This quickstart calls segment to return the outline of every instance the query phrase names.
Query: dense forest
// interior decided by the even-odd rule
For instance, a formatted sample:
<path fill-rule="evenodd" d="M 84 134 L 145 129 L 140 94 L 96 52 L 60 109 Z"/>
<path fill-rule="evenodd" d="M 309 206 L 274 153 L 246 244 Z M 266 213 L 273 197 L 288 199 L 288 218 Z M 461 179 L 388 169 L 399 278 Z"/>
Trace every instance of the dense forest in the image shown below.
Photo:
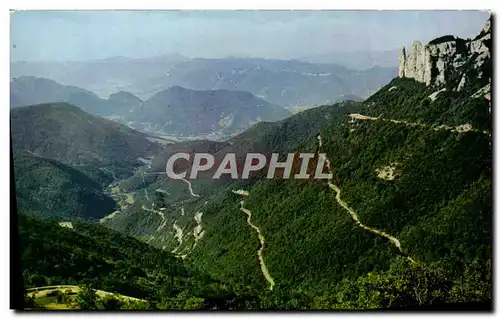
<path fill-rule="evenodd" d="M 85 174 L 78 170 L 57 161 L 40 157 L 26 151 L 20 151 L 14 153 L 14 169 L 18 210 L 44 217 L 74 218 L 85 219 L 99 219 L 114 211 L 116 207 L 116 201 L 106 194 L 102 186 Z"/>

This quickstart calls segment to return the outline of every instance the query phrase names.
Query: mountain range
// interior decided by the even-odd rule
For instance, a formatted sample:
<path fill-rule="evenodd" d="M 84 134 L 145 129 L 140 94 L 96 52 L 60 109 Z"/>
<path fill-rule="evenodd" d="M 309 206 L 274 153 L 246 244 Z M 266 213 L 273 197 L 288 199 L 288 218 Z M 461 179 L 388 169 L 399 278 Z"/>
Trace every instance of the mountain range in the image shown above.
<path fill-rule="evenodd" d="M 108 99 L 102 99 L 87 90 L 76 87 L 62 85 L 52 80 L 28 76 L 22 76 L 11 82 L 11 107 L 15 107 L 56 102 L 67 102 L 79 107 L 83 110 L 95 115 L 102 116 L 140 130 L 163 135 L 180 136 L 192 136 L 201 135 L 219 138 L 240 132 L 259 121 L 274 121 L 290 116 L 291 112 L 280 106 L 272 104 L 245 91 L 216 90 L 206 91 L 196 91 L 174 86 L 156 94 L 148 100 L 144 101 L 129 92 L 121 91 L 111 94 Z"/>
<path fill-rule="evenodd" d="M 168 84 L 169 74 L 149 78 L 142 89 L 153 95 L 141 104 L 128 89 L 109 100 L 130 102 L 133 117 L 157 125 L 154 129 L 205 134 L 217 123 L 235 134 L 222 141 L 200 140 L 158 144 L 152 136 L 90 114 L 65 102 L 11 108 L 12 142 L 22 171 L 38 162 L 34 175 L 21 171 L 18 184 L 23 213 L 20 217 L 22 241 L 30 246 L 22 251 L 28 288 L 65 283 L 82 284 L 147 299 L 147 309 L 336 310 L 414 308 L 470 302 L 492 307 L 492 125 L 491 106 L 492 60 L 491 20 L 475 39 L 462 39 L 446 36 L 401 52 L 399 74 L 372 94 L 359 94 L 350 89 L 341 93 L 368 97 L 360 101 L 349 100 L 313 108 L 288 116 L 275 104 L 276 89 L 255 94 L 250 85 L 285 87 L 280 76 L 294 81 L 319 77 L 335 99 L 336 89 L 349 82 L 367 92 L 361 79 L 377 69 L 350 77 L 351 71 L 332 65 L 328 72 L 314 64 L 291 61 L 189 59 L 172 62 L 171 71 L 192 84 L 185 88 Z M 314 153 L 308 172 L 315 168 L 321 157 L 326 158 L 326 170 L 333 176 L 328 179 L 267 179 L 262 171 L 246 179 L 212 178 L 209 170 L 195 179 L 171 180 L 165 174 L 165 160 L 178 151 L 211 153 L 217 163 L 228 153 L 234 153 L 239 165 L 247 153 L 280 153 L 282 161 L 287 153 Z M 75 210 L 74 216 L 50 212 L 53 207 L 69 207 L 67 201 L 75 197 L 93 202 L 97 193 L 107 197 L 113 213 L 92 222 L 102 211 Z M 61 195 L 52 194 L 42 201 L 36 198 L 41 184 L 53 185 Z M 288 106 L 286 99 L 303 94 L 312 82 L 283 95 L 282 106 Z M 273 122 L 261 121 L 245 127 L 258 119 L 253 111 L 261 105 Z M 208 77 L 218 90 L 196 92 Z M 65 226 L 36 217 L 55 218 L 72 223 L 72 230 Z M 225 90 L 235 85 L 250 92 Z M 193 164 L 189 160 L 181 169 L 187 169 Z M 237 108 L 225 108 L 225 100 Z M 209 115 L 205 121 L 197 109 Z M 72 178 L 84 173 L 88 178 Z"/>
<path fill-rule="evenodd" d="M 372 66 L 364 70 L 350 69 L 337 64 L 326 64 L 310 63 L 297 60 L 273 60 L 249 58 L 199 59 L 166 56 L 157 58 L 143 59 L 113 58 L 103 60 L 69 63 L 59 62 L 11 62 L 11 77 L 34 76 L 52 79 L 63 84 L 85 88 L 104 98 L 118 91 L 128 91 L 144 100 L 173 86 L 179 86 L 194 90 L 240 90 L 247 91 L 274 104 L 289 107 L 299 105 L 317 106 L 331 103 L 343 95 L 352 94 L 365 98 L 376 91 L 384 84 L 397 75 L 397 60 L 389 67 Z"/>

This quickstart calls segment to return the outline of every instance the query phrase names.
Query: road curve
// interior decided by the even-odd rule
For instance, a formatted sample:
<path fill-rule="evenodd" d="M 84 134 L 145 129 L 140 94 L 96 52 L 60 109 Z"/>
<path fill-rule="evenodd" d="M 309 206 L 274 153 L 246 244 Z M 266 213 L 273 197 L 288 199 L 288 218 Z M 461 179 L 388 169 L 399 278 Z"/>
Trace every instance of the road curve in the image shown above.
<path fill-rule="evenodd" d="M 396 247 L 401 254 L 407 258 L 410 262 L 416 262 L 410 257 L 402 250 L 401 245 L 399 240 L 393 236 L 383 231 L 373 228 L 369 227 L 365 225 L 360 221 L 358 216 L 355 211 L 350 208 L 340 197 L 341 192 L 340 188 L 332 183 L 331 180 L 328 180 L 328 185 L 332 190 L 336 192 L 335 198 L 338 204 L 347 211 L 358 226 L 378 236 L 388 239 L 390 243 Z M 320 134 L 318 136 L 319 147 L 321 148 L 323 144 Z M 329 171 L 331 174 L 330 162 L 327 157 L 326 164 Z"/>
<path fill-rule="evenodd" d="M 240 203 L 240 210 L 247 215 L 247 224 L 254 229 L 257 233 L 260 244 L 257 253 L 261 270 L 266 280 L 269 284 L 269 290 L 272 291 L 275 285 L 274 280 L 270 274 L 265 264 L 263 255 L 263 251 L 265 243 L 265 239 L 261 232 L 259 228 L 252 223 L 251 218 L 252 214 L 250 210 L 246 209 L 244 206 L 244 202 L 243 199 Z M 233 193 L 244 196 L 248 196 L 250 194 L 246 191 L 239 190 L 237 191 L 233 191 Z"/>

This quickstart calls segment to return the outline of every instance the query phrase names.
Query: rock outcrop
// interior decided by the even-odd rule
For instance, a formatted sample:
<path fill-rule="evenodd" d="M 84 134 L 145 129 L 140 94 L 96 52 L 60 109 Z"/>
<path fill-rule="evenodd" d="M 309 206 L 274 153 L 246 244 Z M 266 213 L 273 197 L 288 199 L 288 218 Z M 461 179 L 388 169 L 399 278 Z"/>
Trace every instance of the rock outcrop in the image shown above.
<path fill-rule="evenodd" d="M 491 55 L 488 42 L 491 42 L 491 20 L 489 19 L 479 35 L 473 40 L 466 40 L 449 36 L 440 37 L 431 41 L 427 45 L 423 45 L 418 41 L 414 41 L 411 45 L 409 52 L 403 47 L 401 50 L 399 58 L 399 77 L 412 78 L 427 85 L 434 84 L 438 85 L 446 83 L 448 76 L 448 70 L 452 68 L 456 69 L 463 65 L 469 57 L 474 57 L 474 67 L 479 69 Z M 465 81 L 461 86 L 465 85 Z"/>

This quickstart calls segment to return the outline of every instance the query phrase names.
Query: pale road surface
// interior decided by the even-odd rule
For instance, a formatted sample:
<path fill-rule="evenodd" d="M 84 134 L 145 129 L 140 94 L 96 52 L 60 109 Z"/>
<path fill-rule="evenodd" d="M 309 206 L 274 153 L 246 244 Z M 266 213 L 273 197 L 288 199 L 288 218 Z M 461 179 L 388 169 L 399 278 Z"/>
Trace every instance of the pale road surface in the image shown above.
<path fill-rule="evenodd" d="M 412 262 L 416 262 L 412 258 L 406 255 L 403 251 L 400 243 L 398 239 L 385 232 L 369 227 L 365 225 L 360 221 L 358 216 L 355 211 L 350 208 L 340 197 L 341 189 L 330 181 L 332 180 L 328 180 L 328 185 L 332 190 L 336 192 L 335 198 L 338 204 L 347 211 L 358 226 L 368 231 L 373 233 L 378 236 L 383 237 L 388 239 L 390 243 L 394 245 L 400 252 L 404 256 Z M 330 161 L 326 157 L 326 164 L 330 173 L 331 173 Z M 319 147 L 321 148 L 323 144 L 322 139 L 320 135 L 318 135 Z"/>
<path fill-rule="evenodd" d="M 263 256 L 263 252 L 265 241 L 264 237 L 261 233 L 260 229 L 251 222 L 251 218 L 252 214 L 250 210 L 244 208 L 244 202 L 243 199 L 240 203 L 240 210 L 247 215 L 247 224 L 253 228 L 257 232 L 258 238 L 260 242 L 260 247 L 257 253 L 261 269 L 262 272 L 266 280 L 269 284 L 269 290 L 272 291 L 275 284 L 274 280 L 270 274 L 265 264 Z M 238 190 L 237 191 L 233 191 L 233 193 L 244 196 L 248 196 L 250 194 L 246 191 Z"/>
<path fill-rule="evenodd" d="M 482 131 L 473 128 L 471 124 L 463 124 L 458 126 L 452 127 L 445 125 L 434 127 L 428 124 L 419 123 L 404 121 L 400 120 L 388 119 L 377 117 L 368 116 L 356 113 L 351 114 L 346 115 L 352 119 L 363 120 L 369 120 L 374 121 L 378 120 L 395 123 L 402 123 L 408 126 L 414 127 L 418 126 L 421 127 L 432 128 L 436 131 L 443 130 L 460 133 L 464 133 L 470 131 L 477 132 L 491 136 L 491 133 L 487 131 Z"/>
<path fill-rule="evenodd" d="M 200 197 L 199 195 L 194 193 L 193 191 L 191 182 L 183 178 L 182 180 L 188 184 L 188 186 L 190 193 L 193 197 Z"/>
<path fill-rule="evenodd" d="M 186 178 L 183 178 L 179 180 L 181 180 L 188 184 L 188 186 L 190 193 L 193 197 L 200 197 L 200 195 L 194 193 L 191 182 L 190 181 L 185 179 Z M 151 173 L 145 172 L 147 173 L 142 173 L 142 176 L 144 185 L 146 185 L 144 178 L 144 174 L 149 175 L 160 175 L 167 174 L 164 172 L 149 172 Z M 147 190 L 145 187 L 146 196 L 147 198 Z M 165 191 L 165 193 L 166 193 L 168 194 L 169 193 Z"/>
<path fill-rule="evenodd" d="M 175 232 L 174 238 L 177 239 L 178 243 L 178 245 L 174 250 L 170 251 L 175 254 L 180 247 L 182 246 L 183 242 L 183 230 L 177 224 L 177 220 L 176 220 L 173 225 Z"/>
<path fill-rule="evenodd" d="M 144 176 L 144 172 L 141 173 L 144 187 L 145 196 L 148 201 L 150 201 L 147 190 L 147 188 Z"/>

